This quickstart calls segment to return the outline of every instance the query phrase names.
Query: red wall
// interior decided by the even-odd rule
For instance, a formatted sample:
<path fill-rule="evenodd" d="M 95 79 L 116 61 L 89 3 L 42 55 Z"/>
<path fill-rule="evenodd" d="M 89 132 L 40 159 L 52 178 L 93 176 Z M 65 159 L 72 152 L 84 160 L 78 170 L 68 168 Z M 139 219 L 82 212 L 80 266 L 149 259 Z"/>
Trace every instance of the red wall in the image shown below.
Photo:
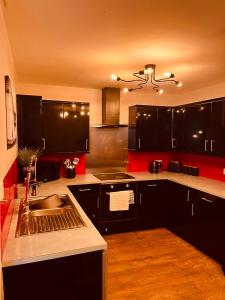
<path fill-rule="evenodd" d="M 149 171 L 149 161 L 157 159 L 163 159 L 163 168 L 166 169 L 169 161 L 174 160 L 180 161 L 184 164 L 192 166 L 198 166 L 200 171 L 199 175 L 201 176 L 210 178 L 225 182 L 225 175 L 223 175 L 223 168 L 225 168 L 225 158 L 217 157 L 213 157 L 205 155 L 192 154 L 186 153 L 164 152 L 133 152 L 129 151 L 128 154 L 128 165 L 127 170 L 131 172 L 142 171 Z"/>
<path fill-rule="evenodd" d="M 68 154 L 70 155 L 64 154 L 48 154 L 50 155 L 45 155 L 40 158 L 41 160 L 56 161 L 56 162 L 61 161 L 61 165 L 60 174 L 62 177 L 65 175 L 65 168 L 63 162 L 64 160 L 68 158 L 73 159 L 75 157 L 79 158 L 79 162 L 77 166 L 76 167 L 76 174 L 85 174 L 86 164 L 86 155 L 84 154 Z"/>
<path fill-rule="evenodd" d="M 1 256 L 3 257 L 4 252 L 7 238 L 9 230 L 12 214 L 14 205 L 14 201 L 13 201 L 16 197 L 16 185 L 18 181 L 17 163 L 17 159 L 15 161 L 6 175 L 3 181 L 4 191 L 4 193 L 3 202 L 0 203 L 0 207 L 1 229 Z"/>

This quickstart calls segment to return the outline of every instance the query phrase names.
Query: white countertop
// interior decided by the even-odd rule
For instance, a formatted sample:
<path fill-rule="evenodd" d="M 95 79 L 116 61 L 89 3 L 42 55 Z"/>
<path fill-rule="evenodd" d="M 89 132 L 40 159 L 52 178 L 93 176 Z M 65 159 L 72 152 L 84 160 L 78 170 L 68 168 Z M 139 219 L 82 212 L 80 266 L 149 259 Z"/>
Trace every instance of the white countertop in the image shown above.
<path fill-rule="evenodd" d="M 16 203 L 13 215 L 8 238 L 2 264 L 3 267 L 34 262 L 66 256 L 74 255 L 82 253 L 108 249 L 105 241 L 86 215 L 77 202 L 74 197 L 65 184 L 59 184 L 50 182 L 42 185 L 39 189 L 38 196 L 46 196 L 53 193 L 64 194 L 68 194 L 75 204 L 75 205 L 86 225 L 85 227 L 36 234 L 27 236 L 15 237 L 19 206 L 19 199 Z"/>
<path fill-rule="evenodd" d="M 72 179 L 63 178 L 50 182 L 42 184 L 38 189 L 38 196 L 46 196 L 53 193 L 68 194 L 75 204 L 87 226 L 79 228 L 31 235 L 15 238 L 15 234 L 17 222 L 19 201 L 17 201 L 12 219 L 4 257 L 2 263 L 3 267 L 20 264 L 44 260 L 65 256 L 73 255 L 88 252 L 107 249 L 107 244 L 83 211 L 74 197 L 67 187 L 67 185 L 103 183 L 113 182 L 113 180 L 107 181 L 101 181 L 90 174 L 86 174 L 84 175 L 78 175 Z M 148 180 L 154 180 L 167 179 L 214 195 L 225 199 L 225 183 L 218 181 L 198 176 L 194 176 L 176 173 L 164 172 L 154 174 L 147 172 L 126 172 L 136 178 L 134 179 L 119 180 L 119 181 Z"/>

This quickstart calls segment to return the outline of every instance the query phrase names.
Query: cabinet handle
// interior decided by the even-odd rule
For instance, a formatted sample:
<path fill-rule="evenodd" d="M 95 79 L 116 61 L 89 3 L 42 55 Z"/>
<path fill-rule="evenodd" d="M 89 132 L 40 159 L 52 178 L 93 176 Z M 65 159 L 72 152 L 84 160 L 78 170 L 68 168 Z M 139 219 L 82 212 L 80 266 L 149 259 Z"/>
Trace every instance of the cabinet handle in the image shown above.
<path fill-rule="evenodd" d="M 176 148 L 175 143 L 176 139 L 174 138 L 171 139 L 172 149 Z"/>
<path fill-rule="evenodd" d="M 210 200 L 206 198 L 202 197 L 201 199 L 207 202 L 212 203 L 213 203 L 213 200 Z"/>
<path fill-rule="evenodd" d="M 79 193 L 80 192 L 90 191 L 92 189 L 88 188 L 83 188 L 85 189 L 78 189 Z"/>
<path fill-rule="evenodd" d="M 149 184 L 146 186 L 151 187 L 155 187 L 159 185 L 155 184 Z"/>
<path fill-rule="evenodd" d="M 187 202 L 191 201 L 190 200 L 190 190 L 188 188 L 187 195 Z"/>
<path fill-rule="evenodd" d="M 43 146 L 42 144 L 42 150 L 45 150 L 46 148 L 46 139 L 44 138 L 42 138 L 42 142 Z"/>
<path fill-rule="evenodd" d="M 140 150 L 141 146 L 141 141 L 139 137 L 138 139 L 138 147 Z"/>
<path fill-rule="evenodd" d="M 206 138 L 204 141 L 204 151 L 206 152 L 207 151 L 207 147 L 208 141 Z"/>
<path fill-rule="evenodd" d="M 142 194 L 140 192 L 139 197 L 139 203 L 142 204 Z"/>
<path fill-rule="evenodd" d="M 99 209 L 100 205 L 100 198 L 98 196 L 97 201 L 97 209 Z"/>
<path fill-rule="evenodd" d="M 92 218 L 95 218 L 97 216 L 94 214 L 92 214 Z"/>
<path fill-rule="evenodd" d="M 211 150 L 211 152 L 215 151 L 213 150 L 213 146 L 214 140 L 211 140 L 210 143 L 211 148 L 210 146 Z"/>
<path fill-rule="evenodd" d="M 194 216 L 194 204 L 192 202 L 191 211 L 191 215 Z"/>
<path fill-rule="evenodd" d="M 86 150 L 88 150 L 88 139 L 86 137 Z"/>

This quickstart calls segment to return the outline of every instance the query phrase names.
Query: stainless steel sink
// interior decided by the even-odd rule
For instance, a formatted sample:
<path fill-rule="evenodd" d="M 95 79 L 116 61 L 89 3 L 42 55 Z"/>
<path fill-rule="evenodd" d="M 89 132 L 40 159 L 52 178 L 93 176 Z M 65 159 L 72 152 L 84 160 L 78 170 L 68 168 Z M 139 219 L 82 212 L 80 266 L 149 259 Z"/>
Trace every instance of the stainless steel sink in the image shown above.
<path fill-rule="evenodd" d="M 16 233 L 16 237 L 24 235 L 62 230 L 77 228 L 85 226 L 85 224 L 76 208 L 70 199 L 68 195 L 52 195 L 47 197 L 38 197 L 32 198 L 29 203 L 30 210 L 28 212 L 24 212 L 22 208 L 20 209 L 19 214 L 17 225 Z"/>

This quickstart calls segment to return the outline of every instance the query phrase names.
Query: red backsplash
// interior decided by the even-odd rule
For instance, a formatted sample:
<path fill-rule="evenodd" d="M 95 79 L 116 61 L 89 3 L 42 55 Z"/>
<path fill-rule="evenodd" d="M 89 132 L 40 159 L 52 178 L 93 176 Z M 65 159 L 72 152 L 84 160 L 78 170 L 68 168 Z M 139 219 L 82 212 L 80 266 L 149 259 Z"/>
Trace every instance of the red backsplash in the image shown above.
<path fill-rule="evenodd" d="M 4 252 L 7 238 L 9 230 L 12 214 L 14 205 L 14 201 L 13 201 L 16 197 L 16 185 L 18 181 L 18 177 L 17 160 L 15 160 L 15 161 L 9 170 L 5 177 L 3 181 L 4 191 L 4 198 L 2 199 L 4 202 L 0 204 L 0 208 L 1 228 L 1 256 L 3 257 Z"/>
<path fill-rule="evenodd" d="M 184 164 L 199 167 L 200 173 L 199 175 L 201 176 L 210 178 L 225 182 L 225 175 L 223 175 L 223 168 L 225 168 L 225 158 L 217 157 L 213 157 L 205 155 L 193 154 L 186 153 L 166 152 L 137 152 L 130 151 L 128 154 L 128 165 L 127 170 L 131 172 L 144 171 L 149 171 L 149 162 L 152 160 L 162 159 L 163 163 L 163 168 L 166 169 L 169 161 L 173 160 L 180 161 Z"/>
<path fill-rule="evenodd" d="M 72 159 L 75 157 L 79 158 L 79 162 L 77 166 L 76 167 L 76 174 L 85 174 L 86 164 L 86 155 L 84 154 L 79 154 L 73 153 L 75 154 L 51 154 L 45 155 L 40 158 L 42 160 L 54 161 L 58 162 L 60 161 L 62 162 L 60 172 L 60 174 L 63 178 L 65 174 L 65 169 L 63 163 L 64 160 L 68 158 L 71 159 Z"/>
<path fill-rule="evenodd" d="M 185 153 L 174 153 L 173 158 L 175 160 L 181 161 L 183 164 L 188 165 L 195 166 L 199 167 L 199 175 L 201 176 L 210 178 L 225 182 L 225 176 L 223 173 L 223 168 L 225 168 L 225 158 L 221 157 L 215 157 L 204 155 L 193 154 Z"/>
<path fill-rule="evenodd" d="M 128 162 L 127 171 L 132 172 L 138 172 L 149 171 L 149 162 L 153 160 L 162 160 L 163 162 L 163 167 L 164 169 L 167 168 L 168 163 L 172 160 L 172 154 L 169 152 L 139 152 L 129 151 L 128 154 Z"/>

